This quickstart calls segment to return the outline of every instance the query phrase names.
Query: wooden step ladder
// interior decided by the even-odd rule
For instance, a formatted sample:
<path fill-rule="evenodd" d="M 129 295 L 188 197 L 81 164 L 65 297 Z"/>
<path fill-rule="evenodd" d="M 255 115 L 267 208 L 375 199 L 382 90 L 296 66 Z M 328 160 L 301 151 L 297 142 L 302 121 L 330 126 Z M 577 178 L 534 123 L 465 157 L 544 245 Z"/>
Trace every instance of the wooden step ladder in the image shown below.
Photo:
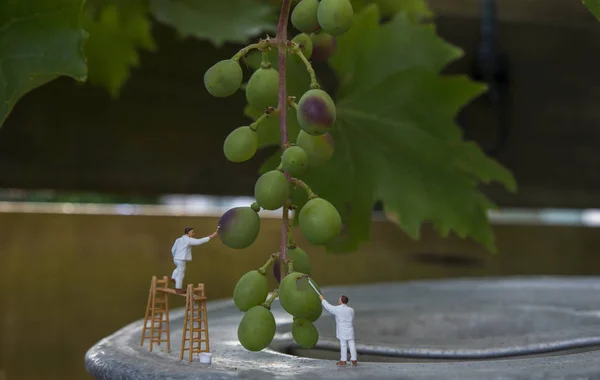
<path fill-rule="evenodd" d="M 162 280 L 158 280 L 156 276 L 153 276 L 151 282 L 149 293 L 140 346 L 143 346 L 145 340 L 150 339 L 150 352 L 152 352 L 154 343 L 158 345 L 165 341 L 167 345 L 167 352 L 170 352 L 170 332 L 169 311 L 168 294 L 171 291 L 176 292 L 172 289 L 168 289 L 168 277 L 164 276 Z M 163 340 L 163 332 L 165 337 Z M 150 326 L 147 325 L 150 321 Z"/>
<path fill-rule="evenodd" d="M 210 349 L 209 344 L 208 326 L 205 291 L 204 284 L 199 284 L 196 288 L 190 283 L 187 288 L 186 297 L 186 301 L 184 323 L 182 335 L 182 343 L 180 355 L 180 359 L 183 359 L 185 351 L 188 351 L 189 357 L 189 362 L 191 362 L 194 353 L 209 352 Z M 186 347 L 186 342 L 189 345 Z"/>

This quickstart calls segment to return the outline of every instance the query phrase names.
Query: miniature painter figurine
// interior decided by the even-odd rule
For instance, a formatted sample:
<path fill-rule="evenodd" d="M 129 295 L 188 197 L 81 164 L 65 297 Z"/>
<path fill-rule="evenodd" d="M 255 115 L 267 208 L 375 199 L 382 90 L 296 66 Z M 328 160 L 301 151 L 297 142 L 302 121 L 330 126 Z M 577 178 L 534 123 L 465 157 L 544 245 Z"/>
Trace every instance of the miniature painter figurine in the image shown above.
<path fill-rule="evenodd" d="M 193 238 L 195 233 L 193 228 L 185 228 L 184 235 L 175 240 L 172 250 L 173 259 L 176 267 L 171 277 L 171 281 L 175 283 L 176 292 L 180 294 L 187 293 L 182 288 L 183 279 L 185 275 L 186 265 L 186 261 L 192 261 L 191 246 L 200 245 L 208 242 L 217 235 L 218 229 L 212 234 L 206 237 L 199 239 Z"/>
<path fill-rule="evenodd" d="M 357 354 L 355 344 L 355 339 L 353 327 L 353 322 L 355 314 L 354 309 L 348 306 L 347 304 L 349 300 L 347 296 L 343 295 L 338 299 L 338 306 L 333 306 L 327 302 L 322 295 L 319 295 L 323 306 L 326 310 L 335 316 L 336 324 L 336 336 L 340 341 L 341 359 L 335 364 L 339 366 L 345 366 L 347 363 L 347 354 L 348 348 L 350 349 L 352 366 L 357 366 Z"/>

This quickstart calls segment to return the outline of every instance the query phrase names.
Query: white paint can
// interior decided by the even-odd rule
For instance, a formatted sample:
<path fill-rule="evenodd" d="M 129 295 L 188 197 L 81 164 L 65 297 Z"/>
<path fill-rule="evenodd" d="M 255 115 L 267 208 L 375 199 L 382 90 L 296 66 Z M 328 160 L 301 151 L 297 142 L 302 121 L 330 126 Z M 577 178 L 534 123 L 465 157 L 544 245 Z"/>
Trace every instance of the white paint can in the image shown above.
<path fill-rule="evenodd" d="M 203 352 L 201 353 L 199 353 L 199 357 L 200 363 L 205 364 L 211 364 L 212 354 L 213 353 Z"/>

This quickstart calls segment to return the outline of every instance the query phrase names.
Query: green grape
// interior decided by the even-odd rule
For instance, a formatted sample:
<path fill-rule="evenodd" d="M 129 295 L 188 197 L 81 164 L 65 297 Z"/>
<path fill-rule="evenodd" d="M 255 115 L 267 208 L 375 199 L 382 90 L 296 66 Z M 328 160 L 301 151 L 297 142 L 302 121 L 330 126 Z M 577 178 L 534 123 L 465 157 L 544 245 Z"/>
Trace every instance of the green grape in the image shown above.
<path fill-rule="evenodd" d="M 311 321 L 301 318 L 297 318 L 299 319 L 295 319 L 292 325 L 292 335 L 295 342 L 299 345 L 304 348 L 310 348 L 314 347 L 318 340 L 319 336 L 317 329 Z"/>
<path fill-rule="evenodd" d="M 301 210 L 298 219 L 301 231 L 304 237 L 311 243 L 315 245 L 325 245 L 329 243 L 341 233 L 342 221 L 339 213 L 333 205 L 324 199 L 320 198 L 313 198 L 307 202 Z"/>
<path fill-rule="evenodd" d="M 216 97 L 226 97 L 231 95 L 239 89 L 242 83 L 243 75 L 242 69 L 238 62 L 230 59 L 218 62 L 207 70 L 204 76 L 204 83 L 206 88 L 210 94 Z"/>
<path fill-rule="evenodd" d="M 303 34 L 299 34 L 292 39 L 292 41 L 298 44 L 305 58 L 308 60 L 311 58 L 312 54 L 313 44 L 311 39 L 309 35 L 302 33 Z M 296 54 L 294 58 L 299 59 Z"/>
<path fill-rule="evenodd" d="M 250 351 L 260 351 L 267 347 L 271 342 L 275 334 L 276 328 L 276 323 L 271 311 L 262 305 L 258 305 L 251 308 L 245 313 L 238 327 L 238 339 L 244 348 Z"/>
<path fill-rule="evenodd" d="M 323 309 L 322 307 L 315 307 L 308 310 L 305 316 L 305 319 L 310 320 L 308 321 L 314 322 L 319 319 L 322 313 Z M 319 289 L 318 285 L 317 288 Z"/>
<path fill-rule="evenodd" d="M 318 21 L 323 31 L 332 35 L 340 35 L 345 33 L 352 27 L 354 14 L 353 8 L 349 0 L 321 0 L 317 12 Z"/>
<path fill-rule="evenodd" d="M 276 210 L 283 207 L 284 203 L 289 199 L 291 190 L 290 184 L 284 174 L 278 170 L 272 170 L 260 176 L 255 185 L 254 193 L 257 203 L 263 208 L 267 210 Z"/>
<path fill-rule="evenodd" d="M 258 148 L 258 138 L 256 132 L 247 126 L 242 126 L 231 132 L 225 140 L 223 147 L 225 156 L 229 161 L 237 163 L 243 162 L 248 160 L 254 156 Z"/>
<path fill-rule="evenodd" d="M 304 33 L 311 33 L 316 31 L 320 29 L 320 27 L 317 16 L 319 5 L 319 0 L 301 0 L 295 7 L 292 12 L 291 17 L 291 21 L 293 26 L 300 31 Z"/>
<path fill-rule="evenodd" d="M 325 91 L 318 89 L 313 89 L 308 91 L 301 97 L 297 107 L 297 119 L 300 126 L 305 132 L 311 135 L 321 135 L 326 133 L 334 126 L 336 119 L 336 108 L 334 103 L 330 96 Z"/>
<path fill-rule="evenodd" d="M 279 75 L 278 71 L 270 67 L 268 68 L 260 68 L 253 73 L 248 82 L 246 89 L 246 98 L 250 106 L 255 109 L 261 111 L 268 107 L 277 107 L 278 103 L 279 85 Z"/>
<path fill-rule="evenodd" d="M 312 60 L 326 62 L 335 52 L 337 48 L 337 42 L 335 38 L 331 35 L 327 33 L 321 32 L 312 34 L 310 35 L 313 46 L 312 53 Z"/>
<path fill-rule="evenodd" d="M 299 291 L 297 281 L 304 273 L 294 271 L 290 273 L 281 280 L 279 287 L 279 297 L 280 303 L 283 309 L 290 314 L 298 318 L 304 318 L 313 321 L 319 318 L 322 311 L 321 302 L 318 295 L 312 287 L 308 284 Z M 312 279 L 311 280 L 317 289 L 319 289 Z"/>
<path fill-rule="evenodd" d="M 234 303 L 239 310 L 244 312 L 255 306 L 262 304 L 265 300 L 268 294 L 268 281 L 265 275 L 260 273 L 258 270 L 253 270 L 248 272 L 241 277 L 235 286 L 233 296 Z"/>
<path fill-rule="evenodd" d="M 288 260 L 292 261 L 292 265 L 294 270 L 295 271 L 303 273 L 310 275 L 311 271 L 311 266 L 309 257 L 307 253 L 299 247 L 293 248 L 288 248 L 286 254 Z"/>
<path fill-rule="evenodd" d="M 260 219 L 257 212 L 250 207 L 236 207 L 229 210 L 222 215 L 218 223 L 219 228 L 218 233 L 222 242 L 231 248 L 238 249 L 248 248 L 255 240 L 258 235 L 260 228 Z"/>
<path fill-rule="evenodd" d="M 326 133 L 322 135 L 314 136 L 309 134 L 302 130 L 301 130 L 298 135 L 296 142 L 297 146 L 301 147 L 307 153 L 309 165 L 314 166 L 322 165 L 330 160 L 334 152 L 334 142 L 330 134 Z"/>
<path fill-rule="evenodd" d="M 293 177 L 297 177 L 305 171 L 308 165 L 308 156 L 306 152 L 300 147 L 296 146 L 293 146 L 286 148 L 282 155 L 282 166 L 284 170 L 290 173 Z"/>

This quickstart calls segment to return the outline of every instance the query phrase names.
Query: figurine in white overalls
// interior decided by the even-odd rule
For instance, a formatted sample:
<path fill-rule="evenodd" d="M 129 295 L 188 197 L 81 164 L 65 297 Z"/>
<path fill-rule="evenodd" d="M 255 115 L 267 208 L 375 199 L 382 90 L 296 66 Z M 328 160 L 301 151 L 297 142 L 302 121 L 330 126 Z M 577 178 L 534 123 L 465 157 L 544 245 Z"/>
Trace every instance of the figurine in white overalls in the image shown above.
<path fill-rule="evenodd" d="M 192 260 L 191 247 L 192 246 L 200 245 L 208 242 L 217 235 L 218 230 L 209 236 L 199 239 L 193 238 L 195 233 L 193 228 L 185 228 L 184 234 L 175 241 L 172 250 L 173 259 L 176 267 L 171 277 L 171 281 L 175 283 L 176 292 L 180 294 L 185 294 L 187 291 L 182 289 L 182 284 L 186 268 L 186 262 Z"/>
<path fill-rule="evenodd" d="M 353 327 L 353 322 L 355 314 L 354 309 L 348 306 L 347 304 L 349 300 L 347 296 L 343 295 L 338 299 L 338 306 L 333 306 L 327 302 L 321 294 L 320 296 L 323 307 L 329 312 L 335 316 L 336 324 L 336 336 L 340 341 L 341 359 L 335 364 L 339 366 L 345 366 L 347 363 L 347 354 L 348 348 L 350 349 L 352 366 L 357 366 L 357 354 L 355 344 L 355 339 Z"/>

